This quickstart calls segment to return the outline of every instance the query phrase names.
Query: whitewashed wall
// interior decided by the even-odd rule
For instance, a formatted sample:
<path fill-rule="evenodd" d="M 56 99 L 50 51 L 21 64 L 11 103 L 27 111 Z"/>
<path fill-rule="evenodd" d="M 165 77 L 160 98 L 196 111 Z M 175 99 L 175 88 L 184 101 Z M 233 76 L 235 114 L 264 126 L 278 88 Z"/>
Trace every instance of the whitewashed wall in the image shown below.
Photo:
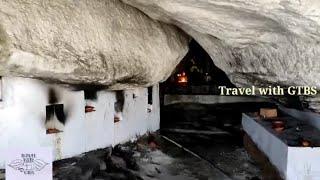
<path fill-rule="evenodd" d="M 147 100 L 148 93 L 146 88 L 141 89 L 129 90 L 125 92 L 125 104 L 123 110 L 122 117 L 123 115 L 123 120 L 115 124 L 114 133 L 115 137 L 114 138 L 114 144 L 122 143 L 140 135 L 144 134 L 148 131 L 154 131 L 159 129 L 160 123 L 160 114 L 159 89 L 159 85 L 153 87 L 153 101 L 152 110 L 149 114 L 147 111 L 148 99 Z M 135 94 L 136 98 L 133 98 L 133 94 Z"/>
<path fill-rule="evenodd" d="M 86 147 L 86 151 L 90 151 L 95 149 L 102 148 L 109 146 L 113 144 L 114 134 L 114 106 L 115 98 L 114 93 L 110 92 L 102 91 L 97 92 L 97 100 L 91 101 L 93 100 L 87 100 L 85 105 L 89 105 L 95 107 L 96 112 L 85 113 L 85 125 L 86 127 L 84 132 L 85 134 Z"/>
<path fill-rule="evenodd" d="M 149 131 L 159 130 L 160 118 L 159 91 L 158 85 L 153 87 L 153 108 L 152 112 L 147 112 L 147 89 L 145 88 L 125 91 L 125 101 L 123 113 L 123 120 L 114 125 L 114 111 L 115 93 L 111 91 L 98 91 L 97 96 L 97 100 L 84 100 L 84 91 L 74 91 L 57 85 L 53 86 L 37 80 L 23 78 L 3 77 L 2 82 L 2 90 L 3 100 L 0 104 L 0 168 L 4 168 L 5 151 L 12 148 L 31 147 L 52 147 L 55 158 L 59 159 L 71 157 L 88 151 L 113 145 L 130 140 Z M 46 105 L 48 105 L 48 90 L 51 86 L 56 90 L 59 102 L 63 104 L 67 114 L 67 120 L 63 132 L 55 134 L 46 134 L 45 122 L 46 110 Z M 95 106 L 96 112 L 84 113 L 85 105 L 90 105 Z M 137 94 L 135 99 L 133 93 Z"/>

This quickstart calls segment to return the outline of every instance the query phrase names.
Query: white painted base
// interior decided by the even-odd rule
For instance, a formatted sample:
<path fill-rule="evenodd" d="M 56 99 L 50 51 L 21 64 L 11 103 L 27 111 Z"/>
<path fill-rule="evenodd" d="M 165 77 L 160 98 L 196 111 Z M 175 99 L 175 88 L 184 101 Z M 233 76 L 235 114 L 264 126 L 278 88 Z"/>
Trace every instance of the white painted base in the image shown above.
<path fill-rule="evenodd" d="M 263 151 L 270 161 L 278 170 L 280 174 L 284 179 L 293 180 L 303 180 L 320 179 L 320 148 L 302 147 L 290 147 L 279 139 L 273 134 L 266 129 L 261 125 L 251 118 L 245 114 L 243 114 L 242 123 L 244 129 L 261 151 Z"/>
<path fill-rule="evenodd" d="M 125 102 L 122 114 L 123 120 L 114 124 L 114 104 L 116 100 L 114 91 L 98 91 L 97 100 L 84 100 L 84 91 L 76 91 L 55 85 L 50 85 L 38 80 L 24 78 L 2 77 L 2 94 L 3 100 L 0 104 L 0 168 L 4 168 L 5 151 L 12 148 L 31 147 L 53 147 L 54 151 L 53 154 L 56 160 L 71 157 L 89 151 L 113 145 L 133 139 L 150 131 L 158 130 L 160 125 L 160 114 L 159 91 L 158 85 L 153 87 L 153 100 L 152 111 L 148 113 L 148 100 L 147 89 L 143 88 L 125 91 Z M 67 114 L 67 120 L 62 133 L 52 134 L 46 134 L 45 122 L 46 112 L 46 105 L 48 105 L 48 88 L 54 88 L 57 93 L 59 103 L 64 104 L 64 109 Z M 95 106 L 96 112 L 85 113 L 85 105 Z"/>

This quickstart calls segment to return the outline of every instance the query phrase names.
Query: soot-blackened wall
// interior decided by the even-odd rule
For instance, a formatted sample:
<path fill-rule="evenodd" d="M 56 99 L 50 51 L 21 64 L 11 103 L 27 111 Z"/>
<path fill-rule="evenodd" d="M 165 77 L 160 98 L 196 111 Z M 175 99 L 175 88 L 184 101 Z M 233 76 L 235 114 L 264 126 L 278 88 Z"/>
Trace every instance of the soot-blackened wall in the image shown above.
<path fill-rule="evenodd" d="M 114 104 L 116 101 L 116 95 L 115 91 L 99 90 L 95 99 L 85 99 L 84 90 L 76 91 L 56 85 L 50 85 L 38 80 L 23 78 L 2 77 L 2 89 L 3 101 L 0 102 L 0 169 L 4 168 L 5 152 L 10 149 L 32 147 L 52 147 L 55 159 L 61 159 L 71 157 L 89 151 L 113 145 L 130 140 L 149 131 L 154 131 L 158 129 L 160 121 L 159 92 L 158 85 L 154 86 L 153 91 L 153 108 L 151 112 L 147 110 L 148 106 L 148 97 L 147 88 L 141 88 L 124 91 L 124 95 L 125 99 L 122 114 L 123 120 L 117 123 L 113 120 L 115 111 Z M 46 107 L 54 104 L 62 104 L 65 115 L 64 122 L 60 128 L 62 132 L 50 134 L 46 134 Z M 95 111 L 85 113 L 85 106 L 91 106 L 95 108 Z M 50 96 L 51 89 L 56 95 L 56 99 L 52 102 Z"/>

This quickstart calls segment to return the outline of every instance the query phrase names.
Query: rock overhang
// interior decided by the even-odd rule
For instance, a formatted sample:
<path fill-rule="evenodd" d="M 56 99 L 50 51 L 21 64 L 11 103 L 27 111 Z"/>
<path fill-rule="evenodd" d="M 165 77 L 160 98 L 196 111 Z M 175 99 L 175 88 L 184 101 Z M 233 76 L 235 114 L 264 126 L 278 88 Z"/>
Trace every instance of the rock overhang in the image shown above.
<path fill-rule="evenodd" d="M 268 85 L 275 83 L 286 86 L 295 85 L 315 86 L 320 88 L 320 72 L 320 63 L 317 61 L 320 54 L 320 30 L 319 26 L 320 20 L 320 11 L 315 7 L 320 7 L 320 3 L 314 0 L 310 1 L 296 1 L 292 0 L 288 1 L 270 0 L 251 1 L 243 0 L 214 0 L 210 1 L 200 0 L 173 0 L 154 1 L 144 0 L 124 0 L 122 1 L 138 8 L 153 18 L 164 22 L 171 23 L 176 25 L 185 31 L 202 45 L 211 56 L 215 64 L 227 73 L 234 85 L 243 86 L 259 85 L 263 84 Z M 257 80 L 252 81 L 252 77 Z"/>
<path fill-rule="evenodd" d="M 102 85 L 109 89 L 125 89 L 155 84 L 166 79 L 187 52 L 189 37 L 176 27 L 153 20 L 138 10 L 117 0 L 105 1 L 94 0 L 90 1 L 47 1 L 35 0 L 22 3 L 17 0 L 1 2 L 0 9 L 0 76 L 16 76 L 39 79 L 66 84 L 75 84 Z"/>
<path fill-rule="evenodd" d="M 320 53 L 320 2 L 316 0 L 305 1 L 287 0 L 209 0 L 164 0 L 160 1 L 152 0 L 122 0 L 122 1 L 139 9 L 152 18 L 157 20 L 178 26 L 198 42 L 209 54 L 217 67 L 223 70 L 234 84 L 239 87 L 248 87 L 255 86 L 259 87 L 276 86 L 286 87 L 293 86 L 307 86 L 320 88 L 320 65 L 319 61 Z M 310 109 L 318 111 L 319 107 L 319 97 L 313 97 L 303 96 L 299 99 Z"/>

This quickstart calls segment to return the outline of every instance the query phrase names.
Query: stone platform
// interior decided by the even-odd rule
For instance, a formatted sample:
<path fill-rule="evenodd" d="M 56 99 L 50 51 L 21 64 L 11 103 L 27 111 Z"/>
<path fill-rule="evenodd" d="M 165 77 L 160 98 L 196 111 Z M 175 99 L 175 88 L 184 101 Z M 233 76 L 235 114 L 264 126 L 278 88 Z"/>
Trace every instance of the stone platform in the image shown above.
<path fill-rule="evenodd" d="M 300 121 L 291 117 L 286 117 L 286 127 L 284 131 L 279 133 L 272 129 L 271 122 L 265 121 L 243 113 L 242 123 L 244 130 L 263 153 L 267 156 L 269 160 L 277 169 L 281 177 L 287 179 L 318 179 L 320 178 L 320 161 L 319 157 L 320 153 L 319 143 L 320 131 L 302 121 Z M 314 147 L 301 147 L 298 140 L 302 138 L 307 139 L 311 141 Z M 300 127 L 299 132 L 296 131 L 296 127 Z"/>

